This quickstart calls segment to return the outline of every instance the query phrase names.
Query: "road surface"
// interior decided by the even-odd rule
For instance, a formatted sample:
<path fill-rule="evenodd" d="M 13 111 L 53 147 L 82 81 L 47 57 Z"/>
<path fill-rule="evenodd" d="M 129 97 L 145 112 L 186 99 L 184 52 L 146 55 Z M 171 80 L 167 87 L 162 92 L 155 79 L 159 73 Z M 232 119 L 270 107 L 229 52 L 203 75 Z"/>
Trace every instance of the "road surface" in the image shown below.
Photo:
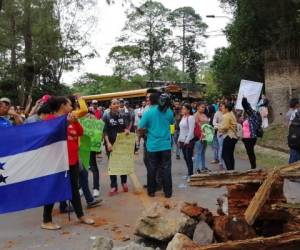
<path fill-rule="evenodd" d="M 93 209 L 85 210 L 86 214 L 95 219 L 96 223 L 94 226 L 83 225 L 78 223 L 74 214 L 71 214 L 71 221 L 68 220 L 68 215 L 63 215 L 59 214 L 56 206 L 53 217 L 54 221 L 62 225 L 62 230 L 56 231 L 48 231 L 39 229 L 42 221 L 42 208 L 38 208 L 4 215 L 0 215 L 0 249 L 26 249 L 63 250 L 70 249 L 77 250 L 90 249 L 93 236 L 102 235 L 110 237 L 114 240 L 115 246 L 124 245 L 129 242 L 124 242 L 125 238 L 134 239 L 134 226 L 138 216 L 142 213 L 146 206 L 155 202 L 161 202 L 165 200 L 162 192 L 158 192 L 156 198 L 148 198 L 145 192 L 138 194 L 133 193 L 133 185 L 129 179 L 129 183 L 130 193 L 125 193 L 121 192 L 117 195 L 113 197 L 108 197 L 109 185 L 109 178 L 106 172 L 106 157 L 98 159 L 101 170 L 101 195 L 104 200 L 102 206 Z M 186 174 L 187 170 L 183 160 L 176 160 L 174 156 L 173 161 L 172 169 L 174 192 L 172 200 L 191 201 L 197 202 L 200 206 L 208 208 L 215 213 L 216 209 L 216 198 L 226 193 L 226 188 L 206 188 L 188 187 L 187 183 L 182 177 Z M 140 183 L 145 185 L 146 179 L 145 175 L 146 173 L 142 160 L 142 153 L 136 156 L 136 174 Z M 238 170 L 245 170 L 250 168 L 248 161 L 236 159 L 236 165 Z M 210 148 L 207 153 L 207 162 L 212 161 L 212 152 Z M 208 168 L 215 171 L 218 167 L 208 164 Z M 82 197 L 83 205 L 85 208 L 85 201 Z M 90 181 L 92 180 L 90 175 Z"/>

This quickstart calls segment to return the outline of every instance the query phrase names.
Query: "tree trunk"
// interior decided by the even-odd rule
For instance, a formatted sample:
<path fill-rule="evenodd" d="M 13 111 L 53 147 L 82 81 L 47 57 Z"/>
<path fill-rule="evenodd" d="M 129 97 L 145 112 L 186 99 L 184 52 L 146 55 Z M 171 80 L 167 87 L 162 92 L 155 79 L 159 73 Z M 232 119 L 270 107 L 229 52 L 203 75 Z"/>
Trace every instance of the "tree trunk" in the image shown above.
<path fill-rule="evenodd" d="M 26 95 L 28 96 L 32 90 L 33 85 L 35 76 L 33 59 L 32 50 L 33 45 L 32 38 L 32 31 L 31 10 L 31 6 L 32 0 L 24 0 L 24 14 L 23 29 L 23 33 L 25 48 L 25 56 L 24 73 L 25 85 L 23 89 L 21 89 L 21 99 L 20 101 L 22 105 L 24 105 L 26 100 Z"/>

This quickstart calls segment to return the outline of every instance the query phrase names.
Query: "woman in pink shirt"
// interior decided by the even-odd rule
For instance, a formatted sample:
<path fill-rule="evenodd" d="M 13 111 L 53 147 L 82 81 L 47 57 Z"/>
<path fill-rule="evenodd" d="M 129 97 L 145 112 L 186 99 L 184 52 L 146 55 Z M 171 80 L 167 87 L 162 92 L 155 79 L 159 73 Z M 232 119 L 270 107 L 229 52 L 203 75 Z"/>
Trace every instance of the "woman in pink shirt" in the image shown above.
<path fill-rule="evenodd" d="M 252 109 L 246 98 L 243 98 L 242 103 L 242 105 L 244 109 L 244 118 L 242 122 L 243 135 L 243 139 L 242 140 L 245 146 L 249 160 L 251 165 L 251 169 L 255 169 L 256 167 L 256 160 L 255 151 L 254 149 L 257 141 L 258 133 L 259 128 L 261 125 L 259 121 L 259 114 Z"/>

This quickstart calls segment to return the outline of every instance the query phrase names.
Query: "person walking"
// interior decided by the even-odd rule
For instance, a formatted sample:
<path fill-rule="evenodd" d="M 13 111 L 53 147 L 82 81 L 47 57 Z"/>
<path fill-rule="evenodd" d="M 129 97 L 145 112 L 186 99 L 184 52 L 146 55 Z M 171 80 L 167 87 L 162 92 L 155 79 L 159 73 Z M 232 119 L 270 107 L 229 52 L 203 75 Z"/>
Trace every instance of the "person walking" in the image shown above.
<path fill-rule="evenodd" d="M 204 102 L 198 102 L 196 108 L 197 106 L 197 111 L 194 115 L 195 121 L 195 126 L 200 130 L 200 134 L 201 134 L 197 141 L 195 143 L 195 168 L 197 172 L 197 173 L 201 173 L 203 171 L 209 171 L 206 167 L 206 161 L 205 157 L 207 145 L 207 142 L 203 139 L 205 139 L 205 136 L 203 132 L 202 134 L 201 128 L 203 124 L 208 124 L 209 120 L 205 113 L 206 109 L 206 106 Z"/>
<path fill-rule="evenodd" d="M 234 155 L 235 146 L 238 140 L 237 129 L 237 121 L 235 116 L 233 112 L 232 113 L 233 108 L 232 104 L 228 103 L 224 105 L 223 114 L 223 120 L 219 128 L 220 133 L 222 133 L 224 138 L 223 145 L 222 153 L 222 157 L 225 163 L 227 170 L 234 170 L 235 166 L 235 162 Z"/>
<path fill-rule="evenodd" d="M 180 144 L 186 164 L 188 171 L 187 180 L 189 180 L 190 176 L 193 175 L 193 157 L 194 143 L 193 139 L 194 137 L 195 119 L 193 115 L 192 114 L 192 108 L 190 104 L 183 104 L 182 109 L 182 118 L 179 124 L 180 130 L 178 141 Z"/>

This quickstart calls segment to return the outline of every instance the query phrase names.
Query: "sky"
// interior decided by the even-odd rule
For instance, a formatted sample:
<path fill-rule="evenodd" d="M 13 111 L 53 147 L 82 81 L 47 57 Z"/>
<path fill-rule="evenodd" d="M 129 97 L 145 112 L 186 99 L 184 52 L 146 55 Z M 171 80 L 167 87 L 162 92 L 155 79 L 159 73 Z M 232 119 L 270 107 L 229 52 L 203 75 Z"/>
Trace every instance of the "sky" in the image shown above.
<path fill-rule="evenodd" d="M 113 72 L 113 66 L 106 63 L 107 56 L 111 48 L 116 44 L 116 40 L 121 34 L 126 21 L 126 15 L 125 13 L 129 6 L 127 5 L 122 5 L 121 0 L 115 0 L 115 4 L 108 6 L 104 0 L 97 0 L 98 2 L 95 10 L 98 20 L 90 36 L 91 45 L 95 48 L 99 55 L 99 56 L 85 61 L 81 67 L 71 72 L 66 72 L 63 74 L 62 81 L 70 85 L 82 75 L 86 73 L 94 73 L 102 75 L 111 75 Z M 205 48 L 203 48 L 201 52 L 206 56 L 206 60 L 212 59 L 215 49 L 221 47 L 226 47 L 228 43 L 225 36 L 221 32 L 230 21 L 231 16 L 222 9 L 218 0 L 156 0 L 162 3 L 165 7 L 173 10 L 177 8 L 186 6 L 193 7 L 198 14 L 200 14 L 203 20 L 208 26 L 206 34 L 210 36 L 209 38 L 205 39 Z M 144 1 L 142 0 L 131 0 L 137 7 Z M 222 18 L 206 18 L 206 16 L 211 14 L 218 16 L 226 16 Z"/>

